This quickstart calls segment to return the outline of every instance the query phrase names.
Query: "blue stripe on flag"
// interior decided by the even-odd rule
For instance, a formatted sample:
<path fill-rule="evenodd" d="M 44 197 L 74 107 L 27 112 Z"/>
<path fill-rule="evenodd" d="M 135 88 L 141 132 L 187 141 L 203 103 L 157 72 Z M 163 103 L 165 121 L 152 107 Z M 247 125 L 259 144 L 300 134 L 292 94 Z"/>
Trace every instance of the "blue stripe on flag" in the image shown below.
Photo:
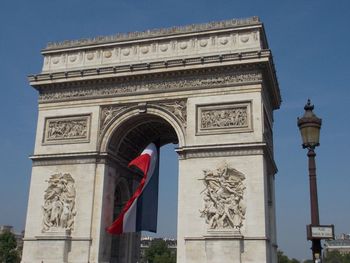
<path fill-rule="evenodd" d="M 138 199 L 137 204 L 136 231 L 144 231 L 157 232 L 157 224 L 158 202 L 159 175 L 159 159 L 160 153 L 158 147 L 158 154 L 157 163 L 153 175 Z"/>

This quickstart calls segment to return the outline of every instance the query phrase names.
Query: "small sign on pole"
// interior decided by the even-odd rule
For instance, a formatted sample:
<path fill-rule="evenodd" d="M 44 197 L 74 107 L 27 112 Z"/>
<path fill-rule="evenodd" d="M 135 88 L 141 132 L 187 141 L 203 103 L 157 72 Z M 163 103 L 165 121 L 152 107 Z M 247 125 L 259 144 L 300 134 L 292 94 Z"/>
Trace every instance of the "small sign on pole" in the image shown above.
<path fill-rule="evenodd" d="M 307 236 L 308 240 L 319 239 L 334 239 L 334 225 L 307 225 Z"/>

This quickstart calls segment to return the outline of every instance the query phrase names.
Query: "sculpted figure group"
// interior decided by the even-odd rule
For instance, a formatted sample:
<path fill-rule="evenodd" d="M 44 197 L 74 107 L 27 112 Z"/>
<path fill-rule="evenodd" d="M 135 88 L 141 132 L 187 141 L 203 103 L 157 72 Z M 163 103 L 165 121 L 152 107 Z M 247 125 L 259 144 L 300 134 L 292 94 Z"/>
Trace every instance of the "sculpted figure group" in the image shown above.
<path fill-rule="evenodd" d="M 66 139 L 69 138 L 86 137 L 87 133 L 87 121 L 85 120 L 78 120 L 74 121 L 50 121 L 49 124 L 48 128 L 47 139 L 52 140 Z"/>
<path fill-rule="evenodd" d="M 205 218 L 210 229 L 229 229 L 240 230 L 245 214 L 246 208 L 243 199 L 245 187 L 243 184 L 245 177 L 241 172 L 229 167 L 227 163 L 223 163 L 215 171 L 204 170 L 204 177 L 203 181 L 205 186 L 204 195 L 205 206 L 203 210 L 200 210 L 201 216 Z"/>
<path fill-rule="evenodd" d="M 44 205 L 42 206 L 43 212 L 43 231 L 45 232 L 51 229 L 68 229 L 73 230 L 74 218 L 76 213 L 75 208 L 75 199 L 76 193 L 75 191 L 74 180 L 71 175 L 67 173 L 63 174 L 60 173 L 52 175 L 48 181 L 49 186 L 45 192 L 44 199 Z"/>
<path fill-rule="evenodd" d="M 238 127 L 244 127 L 248 125 L 248 117 L 247 110 L 244 106 L 243 108 L 228 109 L 216 110 L 212 110 L 202 111 L 201 122 L 201 128 L 215 128 Z"/>

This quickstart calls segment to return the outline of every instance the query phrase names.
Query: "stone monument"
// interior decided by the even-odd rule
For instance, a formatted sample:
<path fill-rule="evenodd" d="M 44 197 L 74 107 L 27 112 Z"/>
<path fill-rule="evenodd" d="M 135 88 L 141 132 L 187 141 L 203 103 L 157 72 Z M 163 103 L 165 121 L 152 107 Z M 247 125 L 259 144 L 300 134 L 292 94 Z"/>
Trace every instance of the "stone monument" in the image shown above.
<path fill-rule="evenodd" d="M 268 46 L 263 25 L 257 17 L 131 33 L 92 39 L 51 43 L 41 52 L 44 58 L 42 73 L 29 76 L 30 83 L 39 93 L 39 111 L 34 154 L 30 157 L 33 163 L 22 263 L 103 262 L 134 263 L 138 261 L 140 234 L 136 233 L 112 236 L 105 231 L 133 192 L 140 178 L 127 168 L 128 162 L 137 156 L 148 143 L 157 140 L 163 145 L 170 143 L 178 144 L 179 168 L 177 263 L 248 263 L 277 262 L 274 186 L 275 166 L 273 152 L 273 111 L 279 108 L 281 100 L 271 52 Z"/>

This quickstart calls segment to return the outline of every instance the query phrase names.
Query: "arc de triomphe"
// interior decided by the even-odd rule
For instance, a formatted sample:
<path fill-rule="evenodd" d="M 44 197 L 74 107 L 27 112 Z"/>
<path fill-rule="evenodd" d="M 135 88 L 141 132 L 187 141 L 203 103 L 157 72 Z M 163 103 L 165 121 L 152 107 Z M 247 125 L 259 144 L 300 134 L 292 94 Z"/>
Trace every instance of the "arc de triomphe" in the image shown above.
<path fill-rule="evenodd" d="M 262 23 L 255 17 L 251 18 L 132 33 L 92 39 L 49 44 L 42 52 L 44 59 L 42 73 L 29 76 L 30 83 L 39 93 L 39 110 L 30 189 L 22 263 L 53 262 L 137 262 L 139 250 L 139 233 L 112 237 L 104 229 L 111 223 L 134 190 L 139 178 L 126 167 L 148 143 L 159 139 L 162 145 L 169 143 L 178 144 L 179 168 L 177 256 L 178 263 L 277 262 L 274 187 L 275 166 L 273 152 L 273 111 L 279 108 L 281 100 L 273 62 Z"/>

